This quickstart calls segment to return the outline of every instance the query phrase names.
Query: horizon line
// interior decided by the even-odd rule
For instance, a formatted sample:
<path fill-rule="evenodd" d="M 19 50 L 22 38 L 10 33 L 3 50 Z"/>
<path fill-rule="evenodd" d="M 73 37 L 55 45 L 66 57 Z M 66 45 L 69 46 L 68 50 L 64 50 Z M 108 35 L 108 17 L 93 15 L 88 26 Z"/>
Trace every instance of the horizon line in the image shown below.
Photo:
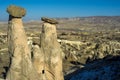
<path fill-rule="evenodd" d="M 58 19 L 56 18 L 61 19 L 67 18 L 69 19 L 72 18 L 70 19 L 75 18 L 83 18 L 96 17 L 120 17 L 120 15 L 112 15 L 114 16 L 110 15 L 111 16 L 107 15 L 97 15 L 93 16 L 80 16 L 68 17 L 48 17 L 49 18 Z M 22 20 L 26 22 L 31 21 L 37 21 L 41 20 L 41 16 L 39 19 L 33 19 L 35 18 L 28 19 L 24 17 L 21 19 L 24 19 Z M 9 20 L 7 20 L 0 20 L 0 22 L 5 22 Z M 42 17 L 46 17 L 47 16 L 44 16 Z"/>

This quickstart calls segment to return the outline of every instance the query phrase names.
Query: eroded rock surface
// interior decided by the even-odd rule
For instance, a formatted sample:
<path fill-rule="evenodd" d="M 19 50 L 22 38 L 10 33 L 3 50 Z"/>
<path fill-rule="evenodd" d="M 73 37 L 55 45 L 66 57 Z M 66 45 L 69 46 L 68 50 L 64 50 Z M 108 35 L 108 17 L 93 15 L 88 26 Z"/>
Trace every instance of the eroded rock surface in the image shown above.
<path fill-rule="evenodd" d="M 42 17 L 41 20 L 48 23 L 53 24 L 58 24 L 58 21 L 54 20 L 56 19 L 51 19 L 46 17 Z"/>
<path fill-rule="evenodd" d="M 22 19 L 21 18 L 18 18 L 19 14 L 17 14 L 15 15 L 8 12 L 10 14 L 9 18 L 8 29 L 8 49 L 10 56 L 10 67 L 8 72 L 7 75 L 6 79 L 9 80 L 40 80 L 40 79 L 35 69 L 32 64 L 31 60 L 31 56 L 29 55 L 31 55 L 30 51 L 28 47 L 27 41 L 27 37 L 24 30 L 22 22 Z M 22 12 L 22 9 L 18 7 L 15 7 L 15 11 L 15 12 L 12 13 Z M 9 6 L 11 7 L 8 8 L 11 12 L 13 8 L 14 10 L 14 7 Z M 21 15 L 20 17 L 24 14 L 22 13 L 19 15 Z M 15 16 L 17 15 L 17 17 Z"/>
<path fill-rule="evenodd" d="M 41 36 L 40 41 L 40 50 L 37 46 L 33 48 L 34 50 L 33 52 L 34 56 L 33 61 L 34 65 L 38 71 L 39 75 L 41 76 L 43 80 L 65 80 L 63 79 L 62 64 L 62 51 L 60 47 L 60 45 L 57 41 L 56 25 L 49 23 L 47 23 L 49 22 L 45 20 L 45 22 L 43 23 Z"/>
<path fill-rule="evenodd" d="M 20 17 L 21 19 L 21 17 L 25 16 L 26 12 L 26 10 L 25 9 L 14 5 L 10 5 L 7 9 L 7 11 L 9 14 L 10 15 L 14 17 Z"/>
<path fill-rule="evenodd" d="M 120 56 L 110 56 L 112 57 L 107 57 L 103 59 L 94 61 L 94 62 L 87 64 L 86 64 L 84 68 L 80 69 L 73 74 L 72 74 L 71 78 L 65 80 L 78 80 L 76 79 L 81 80 L 120 80 L 120 68 L 119 70 L 120 66 Z"/>
<path fill-rule="evenodd" d="M 59 41 L 64 52 L 66 57 L 69 61 L 75 61 L 79 62 L 83 64 L 86 64 L 87 60 L 88 62 L 90 61 L 98 59 L 101 59 L 108 55 L 111 55 L 116 56 L 120 54 L 120 43 L 117 41 L 102 41 L 101 39 L 101 42 L 94 42 L 96 41 L 92 42 L 85 42 L 77 41 L 61 40 L 57 40 Z"/>

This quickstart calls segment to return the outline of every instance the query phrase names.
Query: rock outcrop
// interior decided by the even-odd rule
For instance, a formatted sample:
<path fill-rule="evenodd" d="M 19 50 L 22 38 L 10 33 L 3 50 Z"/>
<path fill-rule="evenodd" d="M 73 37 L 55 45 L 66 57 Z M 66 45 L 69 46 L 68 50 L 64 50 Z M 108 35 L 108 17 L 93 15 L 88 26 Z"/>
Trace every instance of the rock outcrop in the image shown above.
<path fill-rule="evenodd" d="M 56 20 L 44 17 L 42 17 L 41 20 L 51 24 L 58 24 L 58 22 Z"/>
<path fill-rule="evenodd" d="M 10 56 L 10 66 L 9 70 L 7 74 L 6 80 L 40 80 L 36 70 L 35 69 L 32 64 L 31 60 L 30 51 L 28 47 L 26 34 L 25 33 L 22 22 L 22 18 L 25 14 L 25 10 L 22 8 L 15 6 L 9 6 L 7 10 L 7 11 L 9 14 L 8 30 L 8 49 Z"/>
<path fill-rule="evenodd" d="M 78 62 L 83 64 L 87 64 L 85 63 L 88 62 L 99 59 L 103 59 L 105 57 L 109 55 L 116 56 L 120 54 L 120 43 L 117 41 L 107 41 L 109 40 L 103 41 L 101 40 L 100 42 L 96 41 L 98 42 L 94 41 L 91 42 L 87 41 L 89 42 L 76 41 L 62 40 L 58 40 L 58 41 L 61 45 L 62 49 L 65 54 L 65 56 L 68 61 L 73 61 Z"/>
<path fill-rule="evenodd" d="M 25 16 L 26 12 L 27 11 L 23 8 L 17 6 L 11 5 L 11 6 L 7 8 L 7 12 L 10 13 L 8 14 L 14 17 L 20 18 L 24 16 Z"/>
<path fill-rule="evenodd" d="M 120 56 L 110 56 L 112 57 L 107 57 L 103 59 L 94 61 L 94 62 L 88 64 L 87 63 L 85 67 L 77 71 L 75 72 L 77 73 L 72 74 L 71 78 L 65 80 L 120 80 L 120 68 L 119 70 L 120 66 Z"/>
<path fill-rule="evenodd" d="M 34 47 L 33 54 L 34 55 L 33 60 L 34 65 L 38 71 L 39 74 L 42 78 L 42 80 L 65 80 L 63 79 L 62 66 L 62 51 L 60 47 L 60 45 L 57 41 L 56 25 L 57 21 L 50 19 L 47 18 L 43 18 L 40 20 L 44 21 L 42 28 L 42 31 L 40 41 L 40 50 L 38 46 Z"/>

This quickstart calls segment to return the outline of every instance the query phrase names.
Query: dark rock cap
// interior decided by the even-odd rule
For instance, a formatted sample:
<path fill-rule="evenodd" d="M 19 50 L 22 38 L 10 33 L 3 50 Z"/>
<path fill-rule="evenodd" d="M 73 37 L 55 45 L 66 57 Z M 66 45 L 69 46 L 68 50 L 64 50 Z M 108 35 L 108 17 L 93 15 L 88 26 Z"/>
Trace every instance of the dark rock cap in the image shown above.
<path fill-rule="evenodd" d="M 42 17 L 41 20 L 45 22 L 47 22 L 51 24 L 57 24 L 59 23 L 55 20 L 50 18 L 44 17 Z"/>
<path fill-rule="evenodd" d="M 7 9 L 7 11 L 9 14 L 10 15 L 14 17 L 20 17 L 21 19 L 21 17 L 25 16 L 26 12 L 26 10 L 25 9 L 14 5 L 10 5 Z"/>

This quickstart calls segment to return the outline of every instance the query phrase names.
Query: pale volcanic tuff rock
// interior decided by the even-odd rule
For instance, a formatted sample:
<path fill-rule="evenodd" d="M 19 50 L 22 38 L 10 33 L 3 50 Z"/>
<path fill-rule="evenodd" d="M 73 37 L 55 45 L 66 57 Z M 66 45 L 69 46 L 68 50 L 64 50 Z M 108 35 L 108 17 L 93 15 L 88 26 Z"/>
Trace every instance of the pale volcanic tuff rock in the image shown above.
<path fill-rule="evenodd" d="M 31 55 L 27 42 L 27 37 L 24 30 L 21 17 L 25 14 L 24 11 L 25 10 L 16 6 L 9 6 L 7 12 L 8 10 L 9 15 L 10 14 L 9 18 L 8 27 L 8 51 L 10 55 L 10 67 L 7 74 L 6 80 L 41 80 L 31 61 L 31 56 L 29 55 Z"/>
<path fill-rule="evenodd" d="M 60 45 L 57 41 L 56 24 L 55 26 L 56 22 L 52 22 L 52 20 L 47 18 L 41 18 L 44 22 L 42 26 L 42 31 L 40 41 L 40 48 L 37 46 L 36 45 L 33 49 L 34 56 L 33 61 L 33 63 L 40 76 L 43 80 L 64 80 L 63 76 L 62 67 L 62 51 L 60 47 Z"/>
<path fill-rule="evenodd" d="M 90 42 L 86 42 L 76 41 L 62 40 L 58 40 L 58 41 L 61 45 L 62 49 L 65 54 L 66 59 L 69 61 L 76 61 L 81 63 L 86 64 L 87 60 L 88 62 L 90 61 L 98 59 L 101 59 L 108 55 L 112 55 L 115 56 L 120 54 L 120 43 L 117 41 L 108 41 L 94 42 L 96 41 Z"/>

